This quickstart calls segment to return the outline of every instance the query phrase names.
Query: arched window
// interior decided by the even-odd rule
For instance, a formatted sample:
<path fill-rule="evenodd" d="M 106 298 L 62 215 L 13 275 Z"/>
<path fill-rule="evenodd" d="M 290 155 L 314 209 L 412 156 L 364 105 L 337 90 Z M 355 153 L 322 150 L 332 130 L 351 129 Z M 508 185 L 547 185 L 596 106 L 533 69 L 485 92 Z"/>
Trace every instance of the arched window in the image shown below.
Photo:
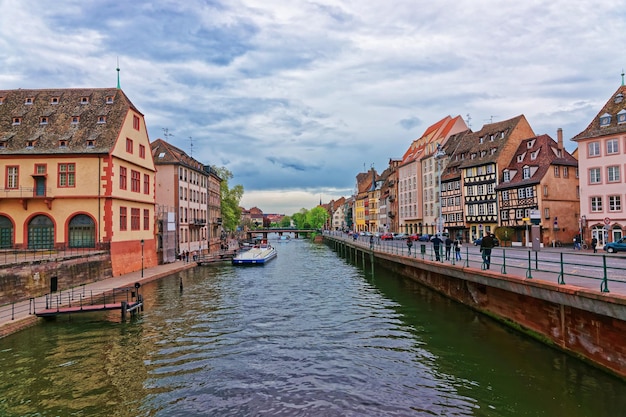
<path fill-rule="evenodd" d="M 4 216 L 0 216 L 0 249 L 5 249 L 13 247 L 13 225 L 10 219 Z"/>
<path fill-rule="evenodd" d="M 30 220 L 28 227 L 28 249 L 52 249 L 54 246 L 54 225 L 51 219 L 43 215 L 39 215 Z"/>
<path fill-rule="evenodd" d="M 80 213 L 72 218 L 69 223 L 69 247 L 74 248 L 91 248 L 95 247 L 95 224 L 91 217 Z"/>

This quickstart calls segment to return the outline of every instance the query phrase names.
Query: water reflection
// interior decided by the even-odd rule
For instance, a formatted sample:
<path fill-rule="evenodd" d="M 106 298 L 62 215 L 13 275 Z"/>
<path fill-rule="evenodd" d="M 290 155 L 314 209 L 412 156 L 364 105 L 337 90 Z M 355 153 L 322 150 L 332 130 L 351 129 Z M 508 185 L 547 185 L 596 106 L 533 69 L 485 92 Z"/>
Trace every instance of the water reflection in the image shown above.
<path fill-rule="evenodd" d="M 624 383 L 575 359 L 526 338 L 477 313 L 424 288 L 380 270 L 364 273 L 323 246 L 301 240 L 279 246 L 279 258 L 260 268 L 234 268 L 229 265 L 199 268 L 142 286 L 147 308 L 139 318 L 122 324 L 116 312 L 63 318 L 0 340 L 0 415 L 169 416 L 445 416 L 617 416 L 626 404 Z"/>

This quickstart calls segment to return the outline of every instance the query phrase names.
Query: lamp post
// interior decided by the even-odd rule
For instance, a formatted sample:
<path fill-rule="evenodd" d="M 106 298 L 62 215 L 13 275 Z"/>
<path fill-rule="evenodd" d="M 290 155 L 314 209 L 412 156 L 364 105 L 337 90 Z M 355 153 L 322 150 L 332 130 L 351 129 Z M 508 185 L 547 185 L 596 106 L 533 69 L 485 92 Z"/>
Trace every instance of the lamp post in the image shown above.
<path fill-rule="evenodd" d="M 437 150 L 434 156 L 437 161 L 438 173 L 438 193 L 439 201 L 438 208 L 437 231 L 437 235 L 441 236 L 443 230 L 442 213 L 442 197 L 441 178 L 442 174 L 441 161 L 446 155 L 442 148 L 440 144 L 437 144 Z"/>
<path fill-rule="evenodd" d="M 141 276 L 143 279 L 144 275 L 144 239 L 141 239 L 140 244 L 141 242 Z"/>

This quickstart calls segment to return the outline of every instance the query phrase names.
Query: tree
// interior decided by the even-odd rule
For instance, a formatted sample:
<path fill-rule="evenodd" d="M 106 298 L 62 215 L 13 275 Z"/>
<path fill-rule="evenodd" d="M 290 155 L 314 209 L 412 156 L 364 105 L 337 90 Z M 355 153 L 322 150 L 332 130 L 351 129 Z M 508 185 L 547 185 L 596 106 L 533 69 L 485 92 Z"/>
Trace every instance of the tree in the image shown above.
<path fill-rule="evenodd" d="M 325 224 L 329 216 L 327 210 L 322 207 L 318 206 L 308 211 L 306 217 L 307 222 L 310 226 L 310 228 L 317 229 L 321 229 Z"/>
<path fill-rule="evenodd" d="M 283 216 L 279 224 L 279 226 L 284 228 L 292 226 L 291 225 L 291 217 L 289 216 Z"/>
<path fill-rule="evenodd" d="M 229 180 L 233 178 L 233 174 L 226 168 L 213 166 L 212 168 L 217 172 L 222 181 L 220 186 L 222 225 L 226 231 L 235 231 L 240 222 L 241 216 L 240 202 L 244 192 L 244 189 L 242 185 L 236 185 L 229 189 L 228 179 Z"/>
<path fill-rule="evenodd" d="M 305 227 L 307 212 L 308 212 L 306 209 L 302 208 L 299 212 L 295 213 L 292 215 L 292 219 L 297 229 L 304 229 L 308 227 Z"/>

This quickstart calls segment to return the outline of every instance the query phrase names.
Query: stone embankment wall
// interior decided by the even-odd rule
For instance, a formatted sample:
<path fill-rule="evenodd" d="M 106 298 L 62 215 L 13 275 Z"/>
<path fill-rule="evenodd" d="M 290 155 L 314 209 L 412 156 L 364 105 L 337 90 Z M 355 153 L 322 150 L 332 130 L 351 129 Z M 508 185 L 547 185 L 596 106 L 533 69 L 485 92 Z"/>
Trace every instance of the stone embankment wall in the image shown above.
<path fill-rule="evenodd" d="M 626 296 L 553 283 L 540 280 L 501 274 L 494 271 L 484 271 L 459 265 L 454 266 L 385 253 L 373 253 L 361 247 L 355 264 L 374 262 L 374 268 L 382 267 L 424 285 L 472 308 L 482 312 L 536 338 L 545 343 L 559 348 L 621 377 L 626 379 Z"/>
<path fill-rule="evenodd" d="M 64 290 L 84 284 L 112 277 L 111 262 L 109 252 L 98 254 L 91 254 L 87 256 L 78 256 L 55 259 L 46 259 L 14 264 L 3 265 L 0 271 L 0 305 L 6 304 L 44 295 L 51 292 L 52 288 L 55 284 L 58 291 Z"/>

